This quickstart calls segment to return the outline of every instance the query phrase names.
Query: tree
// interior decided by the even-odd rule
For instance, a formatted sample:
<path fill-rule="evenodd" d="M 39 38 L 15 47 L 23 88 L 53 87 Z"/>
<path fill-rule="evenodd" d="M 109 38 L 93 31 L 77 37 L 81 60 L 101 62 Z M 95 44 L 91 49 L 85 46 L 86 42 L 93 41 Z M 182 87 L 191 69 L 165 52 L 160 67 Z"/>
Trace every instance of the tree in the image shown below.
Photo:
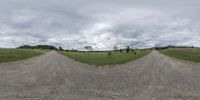
<path fill-rule="evenodd" d="M 61 47 L 59 47 L 60 52 L 61 51 L 63 51 L 65 50 Z"/>
<path fill-rule="evenodd" d="M 92 46 L 85 46 L 84 48 L 88 51 L 92 51 L 93 50 Z"/>
<path fill-rule="evenodd" d="M 118 51 L 118 47 L 116 46 L 114 46 L 113 49 L 113 51 L 117 52 Z"/>
<path fill-rule="evenodd" d="M 122 49 L 119 50 L 121 54 L 123 51 Z"/>
<path fill-rule="evenodd" d="M 126 53 L 129 53 L 130 49 L 129 45 L 128 47 L 127 45 Z"/>

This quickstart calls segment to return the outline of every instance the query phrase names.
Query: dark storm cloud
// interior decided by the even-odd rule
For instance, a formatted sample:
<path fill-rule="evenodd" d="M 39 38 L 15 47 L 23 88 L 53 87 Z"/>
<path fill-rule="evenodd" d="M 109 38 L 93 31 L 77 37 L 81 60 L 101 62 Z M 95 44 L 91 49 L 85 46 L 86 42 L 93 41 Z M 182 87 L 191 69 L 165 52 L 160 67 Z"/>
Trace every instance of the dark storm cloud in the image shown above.
<path fill-rule="evenodd" d="M 39 44 L 47 44 L 59 46 L 70 49 L 74 48 L 83 49 L 84 46 L 91 45 L 96 49 L 111 49 L 115 46 L 121 47 L 130 46 L 136 48 L 171 45 L 189 45 L 200 46 L 199 40 L 200 36 L 198 27 L 200 23 L 199 19 L 200 15 L 200 6 L 199 8 L 200 1 L 196 0 L 115 0 L 115 3 L 111 0 L 58 0 L 60 1 L 53 0 L 0 0 L 0 47 L 14 47 L 26 44 L 34 45 Z"/>

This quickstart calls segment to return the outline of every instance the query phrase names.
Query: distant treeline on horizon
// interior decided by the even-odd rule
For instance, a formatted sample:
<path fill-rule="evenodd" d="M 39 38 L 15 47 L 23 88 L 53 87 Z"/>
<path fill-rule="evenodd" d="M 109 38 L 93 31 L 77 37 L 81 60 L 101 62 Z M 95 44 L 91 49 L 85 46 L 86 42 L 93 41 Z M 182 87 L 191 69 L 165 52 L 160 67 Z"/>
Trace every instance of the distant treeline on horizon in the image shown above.
<path fill-rule="evenodd" d="M 75 51 L 73 52 L 80 51 L 75 49 L 70 50 L 68 49 L 64 50 L 62 47 L 56 48 L 55 46 L 49 45 L 40 45 L 32 46 L 28 45 L 24 45 L 16 48 L 23 49 L 43 49 L 54 50 L 69 51 Z M 160 47 L 155 47 L 149 48 L 147 49 L 152 49 L 159 50 L 171 48 L 196 48 L 198 47 L 190 46 L 177 46 L 170 45 L 166 46 Z M 114 50 L 107 50 L 97 51 L 93 50 L 93 52 L 101 52 L 112 51 L 116 51 Z M 122 49 L 118 49 L 121 50 L 126 50 L 126 48 Z"/>
<path fill-rule="evenodd" d="M 28 45 L 24 45 L 16 48 L 23 49 L 44 49 L 55 50 L 59 50 L 57 48 L 51 45 L 40 45 L 32 46 Z"/>
<path fill-rule="evenodd" d="M 153 49 L 158 50 L 166 49 L 171 48 L 196 48 L 198 47 L 190 46 L 179 46 L 167 45 L 169 46 L 157 47 L 153 47 Z"/>

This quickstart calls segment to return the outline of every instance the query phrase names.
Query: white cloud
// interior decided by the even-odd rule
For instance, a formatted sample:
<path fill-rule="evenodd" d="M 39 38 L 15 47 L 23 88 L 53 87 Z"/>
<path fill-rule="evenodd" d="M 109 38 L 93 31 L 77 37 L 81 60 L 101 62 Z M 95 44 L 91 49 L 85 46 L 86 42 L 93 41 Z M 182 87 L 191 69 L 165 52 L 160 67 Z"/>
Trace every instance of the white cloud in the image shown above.
<path fill-rule="evenodd" d="M 91 45 L 97 50 L 112 49 L 116 44 L 120 47 L 131 46 L 136 48 L 171 45 L 189 45 L 200 46 L 200 32 L 199 28 L 200 22 L 198 19 L 200 15 L 198 14 L 199 10 L 196 4 L 200 3 L 194 0 L 189 1 L 183 0 L 180 5 L 178 0 L 149 3 L 149 1 L 143 0 L 139 1 L 129 0 L 117 0 L 115 3 L 110 1 L 105 2 L 104 0 L 100 1 L 85 0 L 83 3 L 81 0 L 70 1 L 66 0 L 62 0 L 58 2 L 44 0 L 40 2 L 37 0 L 31 1 L 30 5 L 26 4 L 27 0 L 17 0 L 15 1 L 9 0 L 4 2 L 0 1 L 0 47 L 14 47 L 26 44 L 34 45 L 39 44 L 48 44 L 58 46 L 62 46 L 69 49 L 75 48 L 80 49 L 87 45 Z M 49 2 L 47 3 L 40 3 L 42 2 Z M 171 5 L 172 3 L 176 5 Z M 186 5 L 188 6 L 181 6 Z"/>

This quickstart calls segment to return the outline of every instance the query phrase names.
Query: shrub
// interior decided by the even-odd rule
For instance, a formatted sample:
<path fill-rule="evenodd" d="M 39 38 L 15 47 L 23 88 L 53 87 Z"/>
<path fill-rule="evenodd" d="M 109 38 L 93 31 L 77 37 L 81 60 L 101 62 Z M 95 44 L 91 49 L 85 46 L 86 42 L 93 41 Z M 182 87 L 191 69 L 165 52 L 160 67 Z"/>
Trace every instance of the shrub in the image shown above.
<path fill-rule="evenodd" d="M 113 55 L 112 54 L 112 52 L 110 51 L 106 54 L 109 56 Z"/>

